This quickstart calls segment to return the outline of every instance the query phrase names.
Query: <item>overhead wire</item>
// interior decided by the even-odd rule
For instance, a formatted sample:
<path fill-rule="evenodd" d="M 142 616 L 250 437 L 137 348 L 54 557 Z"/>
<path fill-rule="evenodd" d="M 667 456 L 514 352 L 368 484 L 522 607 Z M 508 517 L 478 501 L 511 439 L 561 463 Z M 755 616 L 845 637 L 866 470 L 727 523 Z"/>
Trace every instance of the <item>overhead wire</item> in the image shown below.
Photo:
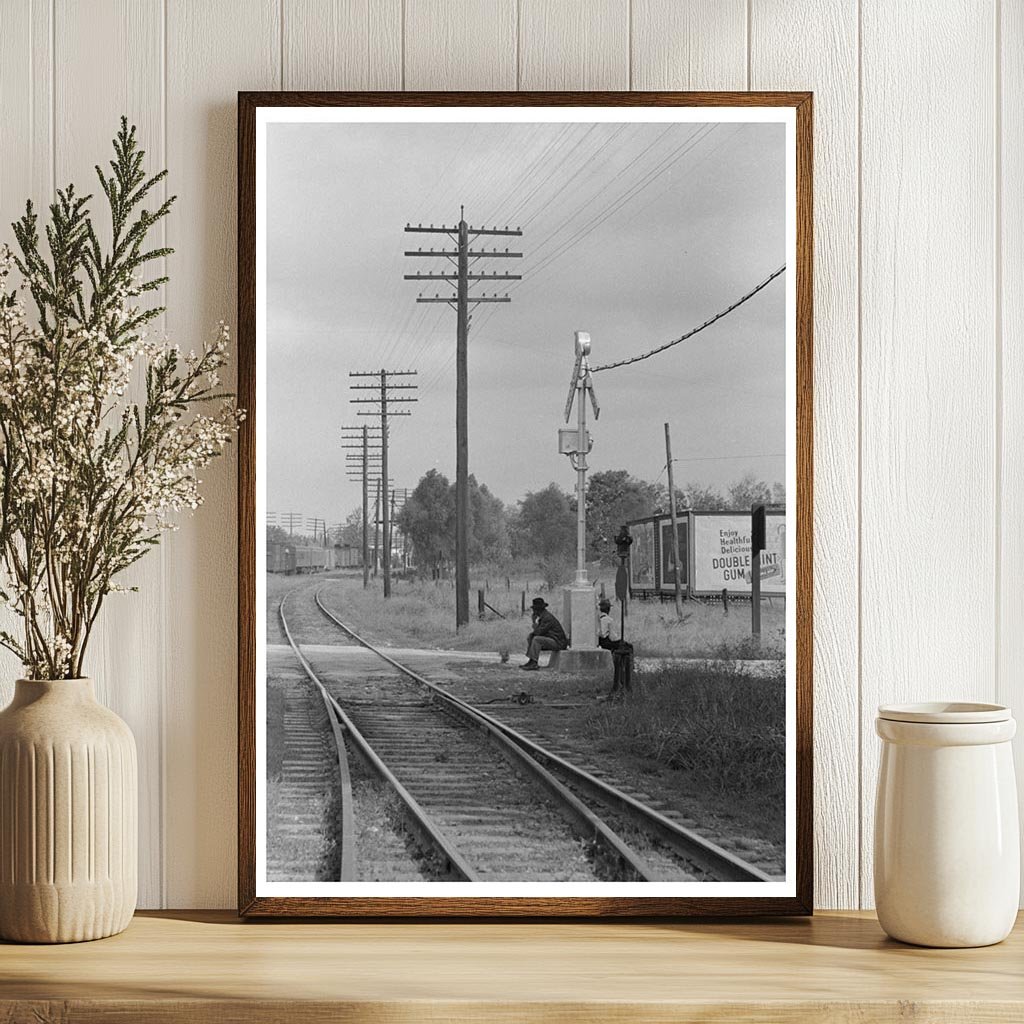
<path fill-rule="evenodd" d="M 630 365 L 646 360 L 691 338 L 718 321 L 751 299 L 785 271 L 786 267 L 785 263 L 743 296 L 698 326 L 664 344 L 643 353 L 617 361 L 592 367 L 591 372 L 595 373 Z"/>
<path fill-rule="evenodd" d="M 523 279 L 508 289 L 509 294 L 519 290 L 550 264 L 567 253 L 673 166 L 714 130 L 715 126 L 702 125 L 696 129 L 651 168 L 643 171 L 637 179 L 614 197 L 582 226 L 570 227 L 570 234 L 559 242 L 523 275 Z M 592 207 L 593 201 L 610 187 L 669 134 L 676 125 L 671 125 L 591 197 L 587 198 L 532 250 L 534 257 L 583 210 Z M 490 318 L 489 315 L 478 328 L 482 328 Z"/>

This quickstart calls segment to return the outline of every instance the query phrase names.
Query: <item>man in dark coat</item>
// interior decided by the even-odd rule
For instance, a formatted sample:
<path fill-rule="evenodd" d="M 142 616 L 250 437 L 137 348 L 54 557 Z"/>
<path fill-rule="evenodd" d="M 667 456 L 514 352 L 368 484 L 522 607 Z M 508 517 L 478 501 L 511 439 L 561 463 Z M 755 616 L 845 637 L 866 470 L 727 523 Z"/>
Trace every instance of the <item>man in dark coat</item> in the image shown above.
<path fill-rule="evenodd" d="M 533 671 L 539 669 L 538 655 L 544 650 L 555 651 L 568 649 L 569 644 L 568 639 L 562 626 L 556 617 L 547 610 L 548 604 L 538 596 L 532 602 L 533 631 L 529 634 L 528 641 L 527 662 L 520 666 L 523 670 Z"/>

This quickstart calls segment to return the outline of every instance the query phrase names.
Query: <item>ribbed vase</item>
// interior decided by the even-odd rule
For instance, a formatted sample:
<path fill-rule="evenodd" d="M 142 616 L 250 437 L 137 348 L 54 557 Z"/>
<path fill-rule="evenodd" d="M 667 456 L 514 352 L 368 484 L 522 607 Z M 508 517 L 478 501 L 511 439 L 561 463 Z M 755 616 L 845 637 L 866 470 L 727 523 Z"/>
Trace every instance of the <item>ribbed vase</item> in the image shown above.
<path fill-rule="evenodd" d="M 47 681 L 17 680 L 13 702 L 0 713 L 0 939 L 37 943 L 75 942 L 100 938 L 122 931 L 131 920 L 137 897 L 137 763 L 135 743 L 130 729 L 119 717 L 96 701 L 92 679 Z"/>

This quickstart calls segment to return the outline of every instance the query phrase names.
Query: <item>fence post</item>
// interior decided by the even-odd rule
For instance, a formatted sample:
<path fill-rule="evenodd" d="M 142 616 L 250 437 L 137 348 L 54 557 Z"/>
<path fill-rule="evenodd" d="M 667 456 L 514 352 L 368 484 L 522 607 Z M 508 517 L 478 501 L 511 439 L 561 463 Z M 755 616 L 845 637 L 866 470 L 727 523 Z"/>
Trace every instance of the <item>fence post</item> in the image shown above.
<path fill-rule="evenodd" d="M 526 613 L 526 592 L 525 590 L 521 592 L 521 617 L 525 617 Z"/>
<path fill-rule="evenodd" d="M 482 589 L 478 589 L 478 614 L 481 619 L 484 617 L 485 607 L 485 591 Z"/>

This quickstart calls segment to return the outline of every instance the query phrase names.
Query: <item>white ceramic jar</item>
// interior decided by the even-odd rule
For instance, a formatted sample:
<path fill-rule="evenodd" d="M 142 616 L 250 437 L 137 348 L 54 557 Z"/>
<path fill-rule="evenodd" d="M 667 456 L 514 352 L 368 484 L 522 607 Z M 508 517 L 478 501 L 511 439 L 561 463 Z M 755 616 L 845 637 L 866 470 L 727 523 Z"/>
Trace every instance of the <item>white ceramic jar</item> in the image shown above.
<path fill-rule="evenodd" d="M 883 742 L 876 806 L 874 880 L 876 906 L 880 924 L 889 935 L 904 942 L 933 947 L 974 947 L 999 942 L 1009 934 L 1017 913 L 1019 894 L 1019 844 L 1017 800 L 1011 746 L 1016 726 L 1008 708 L 996 704 L 928 703 L 881 706 L 875 727 Z"/>

